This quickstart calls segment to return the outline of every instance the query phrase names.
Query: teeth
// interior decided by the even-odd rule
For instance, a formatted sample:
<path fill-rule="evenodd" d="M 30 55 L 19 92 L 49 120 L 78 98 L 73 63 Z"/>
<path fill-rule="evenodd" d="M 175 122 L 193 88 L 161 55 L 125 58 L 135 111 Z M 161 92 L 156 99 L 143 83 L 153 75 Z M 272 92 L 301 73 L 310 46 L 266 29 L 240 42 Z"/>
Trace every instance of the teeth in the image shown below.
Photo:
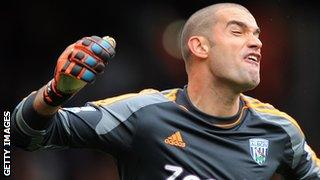
<path fill-rule="evenodd" d="M 249 55 L 248 57 L 250 60 L 257 61 L 257 57 L 253 55 Z"/>

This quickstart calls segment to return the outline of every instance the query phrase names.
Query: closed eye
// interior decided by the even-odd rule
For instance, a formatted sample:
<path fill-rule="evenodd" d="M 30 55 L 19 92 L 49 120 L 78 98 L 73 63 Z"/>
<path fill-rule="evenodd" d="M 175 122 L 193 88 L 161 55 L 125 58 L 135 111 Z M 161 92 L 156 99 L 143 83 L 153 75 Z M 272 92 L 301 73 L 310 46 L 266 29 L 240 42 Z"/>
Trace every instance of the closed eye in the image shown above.
<path fill-rule="evenodd" d="M 237 36 L 243 35 L 242 34 L 242 32 L 240 31 L 235 30 L 231 32 L 233 33 L 232 34 L 236 35 Z"/>
<path fill-rule="evenodd" d="M 250 32 L 251 34 L 252 30 L 248 27 L 248 25 L 243 22 L 235 20 L 232 20 L 227 23 L 226 28 L 229 28 L 231 33 L 236 36 L 240 36 L 244 34 L 245 33 Z M 252 27 L 254 28 L 253 33 L 255 36 L 259 37 L 260 31 L 261 30 L 257 27 Z"/>

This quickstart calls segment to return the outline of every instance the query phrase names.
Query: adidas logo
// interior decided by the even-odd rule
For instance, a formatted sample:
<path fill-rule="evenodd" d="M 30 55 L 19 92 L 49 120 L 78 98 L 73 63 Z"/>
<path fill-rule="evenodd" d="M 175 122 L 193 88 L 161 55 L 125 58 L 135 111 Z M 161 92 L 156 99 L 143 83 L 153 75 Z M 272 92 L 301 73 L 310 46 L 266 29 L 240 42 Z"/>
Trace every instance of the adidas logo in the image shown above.
<path fill-rule="evenodd" d="M 184 148 L 186 145 L 182 138 L 181 133 L 178 131 L 176 132 L 170 136 L 165 139 L 164 142 L 167 144 L 175 146 Z"/>

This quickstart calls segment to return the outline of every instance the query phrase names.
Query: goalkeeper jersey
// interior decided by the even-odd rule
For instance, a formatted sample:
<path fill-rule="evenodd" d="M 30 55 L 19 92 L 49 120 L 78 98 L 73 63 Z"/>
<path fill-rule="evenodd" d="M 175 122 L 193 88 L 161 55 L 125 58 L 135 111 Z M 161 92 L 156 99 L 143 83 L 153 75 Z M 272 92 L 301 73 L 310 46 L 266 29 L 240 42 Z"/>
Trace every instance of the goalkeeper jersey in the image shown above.
<path fill-rule="evenodd" d="M 270 179 L 274 173 L 281 173 L 284 177 L 302 179 L 320 179 L 320 162 L 306 142 L 303 133 L 295 120 L 288 115 L 276 109 L 272 105 L 264 103 L 245 95 L 241 95 L 240 108 L 238 113 L 232 117 L 216 117 L 203 113 L 192 104 L 187 94 L 187 88 L 172 89 L 159 92 L 159 91 L 148 89 L 140 92 L 88 103 L 84 107 L 62 108 L 57 112 L 46 129 L 42 130 L 32 129 L 23 112 L 23 107 L 28 106 L 26 102 L 32 95 L 25 99 L 18 105 L 13 114 L 13 131 L 15 145 L 28 150 L 48 149 L 69 147 L 74 148 L 89 148 L 101 150 L 112 155 L 116 161 L 121 179 L 127 180 L 132 179 L 150 180 L 163 179 L 173 180 L 178 179 L 190 180 L 237 179 Z"/>

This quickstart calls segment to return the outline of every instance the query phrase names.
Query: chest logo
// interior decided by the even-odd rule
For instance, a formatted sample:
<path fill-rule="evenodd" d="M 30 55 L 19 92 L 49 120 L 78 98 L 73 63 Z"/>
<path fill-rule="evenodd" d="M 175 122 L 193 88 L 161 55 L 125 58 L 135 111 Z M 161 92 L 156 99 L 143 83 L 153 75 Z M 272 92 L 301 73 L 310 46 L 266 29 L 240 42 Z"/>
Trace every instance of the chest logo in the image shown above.
<path fill-rule="evenodd" d="M 252 138 L 254 139 L 249 139 L 250 149 L 250 153 L 252 157 L 255 161 L 255 162 L 261 166 L 262 165 L 265 163 L 268 153 L 268 151 L 269 141 L 265 139 L 259 138 Z"/>
<path fill-rule="evenodd" d="M 184 148 L 186 145 L 182 138 L 181 133 L 178 131 L 176 132 L 170 136 L 165 139 L 164 142 L 167 144 L 179 147 Z"/>

